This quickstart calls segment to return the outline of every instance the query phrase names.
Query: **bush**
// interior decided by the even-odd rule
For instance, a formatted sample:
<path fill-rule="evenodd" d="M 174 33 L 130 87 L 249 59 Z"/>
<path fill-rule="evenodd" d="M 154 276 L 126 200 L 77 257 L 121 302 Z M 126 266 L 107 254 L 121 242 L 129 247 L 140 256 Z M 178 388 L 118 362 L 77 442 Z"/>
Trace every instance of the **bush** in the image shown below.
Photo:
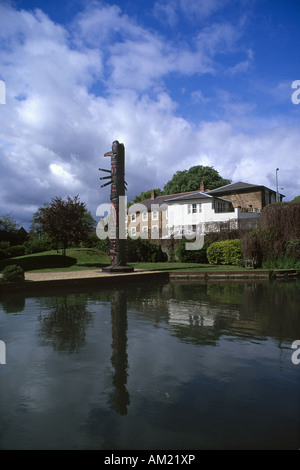
<path fill-rule="evenodd" d="M 11 282 L 24 281 L 24 272 L 22 268 L 20 266 L 16 265 L 9 265 L 4 268 L 2 274 L 2 281 L 5 282 Z"/>
<path fill-rule="evenodd" d="M 9 257 L 8 253 L 4 250 L 0 249 L 0 260 L 3 260 L 8 258 Z"/>
<path fill-rule="evenodd" d="M 262 243 L 263 237 L 261 232 L 259 229 L 255 229 L 245 235 L 242 240 L 242 252 L 244 260 L 249 260 L 253 261 L 253 265 L 256 267 L 260 267 L 262 265 L 263 253 Z"/>
<path fill-rule="evenodd" d="M 218 242 L 215 242 L 210 245 L 207 250 L 207 256 L 209 263 L 215 265 L 219 264 L 230 265 L 238 265 L 243 261 L 241 241 L 240 239 L 234 239 L 232 240 L 226 240 Z"/>
<path fill-rule="evenodd" d="M 16 246 L 11 246 L 7 248 L 4 250 L 8 255 L 10 257 L 20 256 L 24 256 L 25 254 L 25 246 L 23 245 L 14 245 Z"/>
<path fill-rule="evenodd" d="M 300 259 L 300 202 L 290 202 L 288 203 L 280 203 L 270 204 L 265 207 L 262 212 L 259 224 L 259 229 L 246 235 L 243 240 L 243 251 L 244 259 L 251 259 L 255 261 L 257 266 L 267 267 L 271 269 L 282 268 L 288 269 L 289 268 L 299 269 Z"/>
<path fill-rule="evenodd" d="M 198 250 L 186 250 L 185 246 L 186 242 L 192 242 L 192 240 L 190 241 L 183 238 L 179 243 L 176 249 L 176 253 L 177 259 L 181 262 L 207 263 L 208 262 L 207 255 L 207 249 L 209 245 L 209 241 L 205 240 L 202 248 Z"/>
<path fill-rule="evenodd" d="M 101 239 L 100 240 L 95 232 L 90 232 L 87 236 L 85 240 L 83 241 L 82 246 L 86 248 L 95 248 L 103 252 L 104 253 L 109 254 L 110 250 L 110 242 L 109 238 Z"/>
<path fill-rule="evenodd" d="M 52 243 L 47 235 L 43 235 L 39 238 L 32 238 L 28 241 L 24 243 L 25 250 L 25 254 L 30 254 L 48 251 L 54 248 Z"/>
<path fill-rule="evenodd" d="M 126 253 L 127 261 L 132 262 L 163 262 L 167 261 L 167 255 L 162 251 L 161 246 L 150 242 L 148 239 L 144 239 L 138 238 L 137 239 L 127 238 Z"/>

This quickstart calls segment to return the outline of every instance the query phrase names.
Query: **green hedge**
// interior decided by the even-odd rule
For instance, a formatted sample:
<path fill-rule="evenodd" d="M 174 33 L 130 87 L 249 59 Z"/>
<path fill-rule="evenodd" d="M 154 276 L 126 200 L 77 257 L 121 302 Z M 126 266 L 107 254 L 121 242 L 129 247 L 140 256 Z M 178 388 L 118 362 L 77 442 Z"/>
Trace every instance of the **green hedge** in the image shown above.
<path fill-rule="evenodd" d="M 243 260 L 241 243 L 241 239 L 234 239 L 232 240 L 226 240 L 217 242 L 213 242 L 207 249 L 207 254 L 208 262 L 213 265 L 223 264 L 224 265 L 237 265 L 241 264 Z"/>
<path fill-rule="evenodd" d="M 178 243 L 178 245 L 175 252 L 179 262 L 187 262 L 202 263 L 206 264 L 208 262 L 207 255 L 207 249 L 209 245 L 209 241 L 207 240 L 206 239 L 202 248 L 198 250 L 186 250 L 186 242 L 190 243 L 194 241 L 195 240 L 188 240 L 184 238 Z"/>
<path fill-rule="evenodd" d="M 142 238 L 133 239 L 128 237 L 126 245 L 126 256 L 128 262 L 165 262 L 168 258 L 166 254 L 162 251 L 161 246 L 150 242 L 148 239 L 140 239 Z"/>
<path fill-rule="evenodd" d="M 25 246 L 23 245 L 14 245 L 5 249 L 4 251 L 7 253 L 8 257 L 12 257 L 23 256 L 25 255 Z"/>
<path fill-rule="evenodd" d="M 24 271 L 20 266 L 16 265 L 9 265 L 4 268 L 2 272 L 2 281 L 5 282 L 11 282 L 24 281 Z"/>

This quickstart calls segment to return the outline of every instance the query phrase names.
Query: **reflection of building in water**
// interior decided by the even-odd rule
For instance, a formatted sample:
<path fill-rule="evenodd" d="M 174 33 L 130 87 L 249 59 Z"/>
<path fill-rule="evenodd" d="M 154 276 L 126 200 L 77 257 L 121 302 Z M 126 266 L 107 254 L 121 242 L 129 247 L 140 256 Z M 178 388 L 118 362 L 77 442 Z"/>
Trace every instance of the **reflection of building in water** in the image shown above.
<path fill-rule="evenodd" d="M 239 311 L 234 309 L 226 310 L 224 306 L 216 305 L 203 301 L 204 302 L 189 302 L 177 301 L 171 298 L 168 304 L 169 314 L 169 325 L 196 326 L 213 326 L 217 323 L 219 323 L 222 316 L 225 312 L 227 319 L 230 312 L 230 319 L 239 319 Z"/>
<path fill-rule="evenodd" d="M 110 397 L 110 403 L 113 409 L 122 415 L 127 414 L 127 407 L 131 401 L 126 387 L 127 381 L 128 360 L 127 351 L 127 301 L 125 292 L 116 290 L 111 293 L 111 310 L 112 332 L 112 351 L 111 362 L 114 369 L 113 381 L 114 391 Z"/>
<path fill-rule="evenodd" d="M 209 305 L 204 303 L 198 304 L 178 302 L 172 299 L 169 302 L 169 324 L 174 325 L 183 325 L 189 326 L 193 325 L 204 326 L 213 326 L 215 321 L 215 315 L 220 312 L 214 310 Z"/>

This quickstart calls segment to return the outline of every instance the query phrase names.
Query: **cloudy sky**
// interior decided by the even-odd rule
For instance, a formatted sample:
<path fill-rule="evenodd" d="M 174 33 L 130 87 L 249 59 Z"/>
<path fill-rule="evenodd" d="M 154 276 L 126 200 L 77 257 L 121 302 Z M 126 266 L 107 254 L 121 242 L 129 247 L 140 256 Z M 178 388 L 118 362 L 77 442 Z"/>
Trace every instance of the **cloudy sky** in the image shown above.
<path fill-rule="evenodd" d="M 115 139 L 125 144 L 126 153 L 126 177 L 129 201 L 142 191 L 157 187 L 162 188 L 175 172 L 196 165 L 213 166 L 225 178 L 276 188 L 275 173 L 278 167 L 279 187 L 288 201 L 300 194 L 300 95 L 293 86 L 300 86 L 300 0 L 118 0 L 96 1 L 72 0 L 0 0 L 0 76 L 2 93 L 0 108 L 0 215 L 9 213 L 26 228 L 36 209 L 56 196 L 74 196 L 78 194 L 96 219 L 96 209 L 99 204 L 109 202 L 110 187 L 101 188 L 99 167 L 109 168 L 110 162 L 103 157 Z M 3 98 L 3 83 L 6 92 Z"/>

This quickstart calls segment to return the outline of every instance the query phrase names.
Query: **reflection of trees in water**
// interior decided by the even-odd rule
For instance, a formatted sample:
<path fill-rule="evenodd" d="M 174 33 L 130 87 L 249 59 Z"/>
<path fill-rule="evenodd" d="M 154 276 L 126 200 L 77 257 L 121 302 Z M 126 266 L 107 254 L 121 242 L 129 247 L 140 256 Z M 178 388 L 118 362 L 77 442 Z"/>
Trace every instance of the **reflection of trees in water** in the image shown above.
<path fill-rule="evenodd" d="M 21 312 L 24 310 L 25 306 L 25 299 L 24 295 L 20 294 L 8 294 L 0 297 L 0 305 L 3 310 L 7 313 L 16 313 Z"/>
<path fill-rule="evenodd" d="M 244 291 L 242 308 L 243 316 L 247 318 L 252 318 L 259 326 L 259 332 L 280 340 L 293 340 L 300 335 L 300 281 L 289 281 L 285 282 L 277 281 L 272 282 L 249 284 Z"/>
<path fill-rule="evenodd" d="M 40 314 L 39 318 L 41 323 L 40 335 L 47 342 L 51 341 L 54 349 L 57 350 L 72 352 L 76 351 L 85 343 L 85 337 L 86 327 L 91 320 L 92 315 L 88 310 L 86 306 L 87 299 L 86 295 L 77 296 L 73 296 L 63 295 L 65 296 L 49 297 L 43 300 L 43 307 L 47 307 L 47 315 Z"/>

